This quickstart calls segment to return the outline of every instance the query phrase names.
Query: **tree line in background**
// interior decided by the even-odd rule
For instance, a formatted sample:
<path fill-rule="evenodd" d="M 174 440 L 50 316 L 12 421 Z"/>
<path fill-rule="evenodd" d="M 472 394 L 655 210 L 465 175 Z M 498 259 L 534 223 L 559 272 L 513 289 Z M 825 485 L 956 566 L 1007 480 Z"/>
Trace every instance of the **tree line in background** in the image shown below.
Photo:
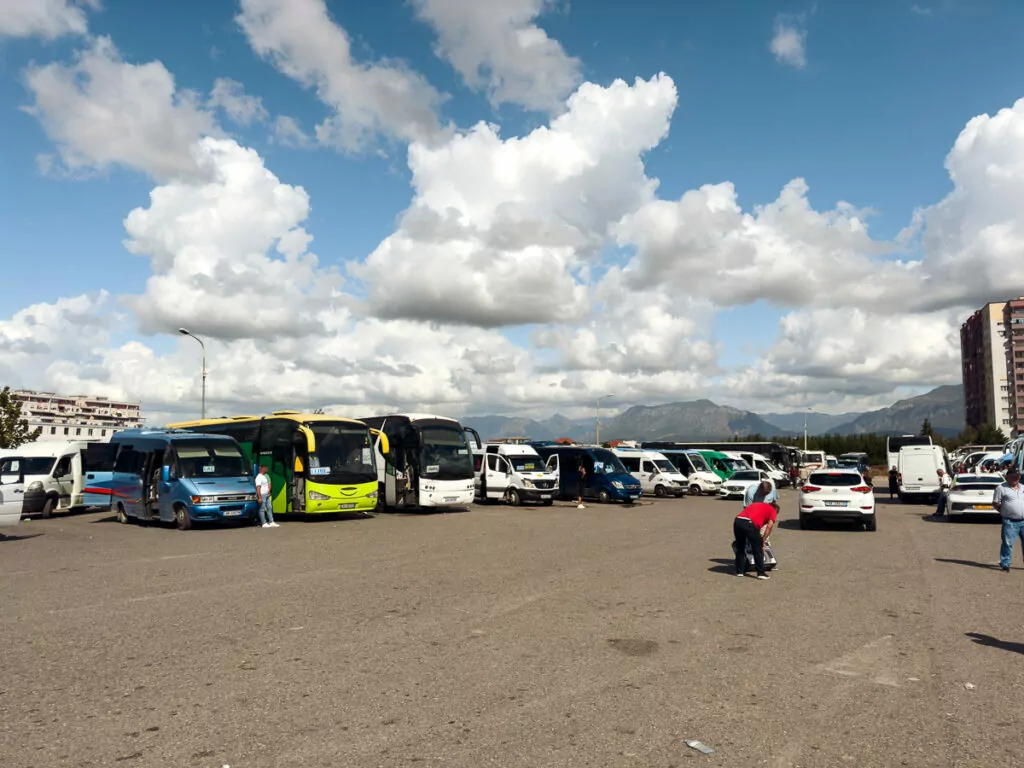
<path fill-rule="evenodd" d="M 34 441 L 41 435 L 41 427 L 31 431 L 27 422 L 22 416 L 22 404 L 11 396 L 10 387 L 5 385 L 0 392 L 0 449 L 15 448 L 25 443 Z"/>
<path fill-rule="evenodd" d="M 870 434 L 841 435 L 829 434 L 807 437 L 807 450 L 818 450 L 830 455 L 837 456 L 846 453 L 862 452 L 868 454 L 869 463 L 873 465 L 884 465 L 887 460 L 887 435 Z M 1008 439 L 1002 431 L 990 424 L 984 424 L 978 429 L 968 426 L 954 438 L 944 437 L 936 433 L 929 420 L 925 419 L 918 435 L 931 437 L 933 444 L 939 445 L 949 450 L 965 445 L 1004 445 Z M 802 449 L 804 444 L 803 437 L 783 436 L 768 437 L 758 434 L 743 436 L 734 436 L 732 442 L 762 442 L 769 441 Z"/>

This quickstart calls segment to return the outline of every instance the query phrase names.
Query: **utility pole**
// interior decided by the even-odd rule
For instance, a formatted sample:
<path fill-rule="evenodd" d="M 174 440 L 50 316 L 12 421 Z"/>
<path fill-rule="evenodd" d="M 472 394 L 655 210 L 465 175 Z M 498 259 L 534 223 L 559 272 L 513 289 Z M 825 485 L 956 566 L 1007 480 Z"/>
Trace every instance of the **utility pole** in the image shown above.
<path fill-rule="evenodd" d="M 201 418 L 205 420 L 206 416 L 206 380 L 207 376 L 206 363 L 206 352 L 204 342 L 185 328 L 179 328 L 178 332 L 183 335 L 188 336 L 194 339 L 200 344 L 202 351 L 202 361 L 201 376 L 202 380 L 201 389 Z"/>
<path fill-rule="evenodd" d="M 597 445 L 601 445 L 600 438 L 600 404 L 602 400 L 614 397 L 614 394 L 609 394 L 604 396 L 597 398 L 595 412 L 595 442 Z"/>

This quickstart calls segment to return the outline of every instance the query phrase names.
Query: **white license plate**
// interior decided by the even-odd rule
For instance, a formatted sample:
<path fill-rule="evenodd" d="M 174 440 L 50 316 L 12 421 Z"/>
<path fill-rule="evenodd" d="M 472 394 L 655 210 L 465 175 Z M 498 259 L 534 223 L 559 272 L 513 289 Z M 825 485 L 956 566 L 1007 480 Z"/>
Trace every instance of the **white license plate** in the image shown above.
<path fill-rule="evenodd" d="M 357 505 L 354 503 L 345 503 L 347 504 L 343 504 L 339 505 L 339 509 L 352 509 L 356 508 Z"/>
<path fill-rule="evenodd" d="M 444 502 L 449 503 L 457 502 L 459 497 L 455 496 L 450 496 L 448 497 L 444 497 Z"/>
<path fill-rule="evenodd" d="M 543 494 L 539 497 L 543 500 L 548 500 L 552 498 L 552 495 L 548 494 Z"/>
<path fill-rule="evenodd" d="M 239 516 L 242 514 L 242 510 L 229 510 L 223 512 L 223 516 L 227 517 L 230 516 Z"/>
<path fill-rule="evenodd" d="M 910 491 L 915 491 L 920 489 L 919 486 L 905 486 L 905 490 Z"/>
<path fill-rule="evenodd" d="M 825 501 L 824 503 L 826 507 L 844 507 L 848 506 L 848 501 Z"/>

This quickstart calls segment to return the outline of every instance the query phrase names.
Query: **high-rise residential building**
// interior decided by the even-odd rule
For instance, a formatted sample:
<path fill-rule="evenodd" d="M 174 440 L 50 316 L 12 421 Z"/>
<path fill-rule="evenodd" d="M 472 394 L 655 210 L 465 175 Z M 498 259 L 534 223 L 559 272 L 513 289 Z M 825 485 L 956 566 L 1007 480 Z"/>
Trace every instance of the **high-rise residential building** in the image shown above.
<path fill-rule="evenodd" d="M 1008 379 L 1007 353 L 1004 311 L 1012 302 L 994 302 L 985 305 L 968 318 L 961 326 L 960 333 L 966 423 L 976 428 L 984 424 L 991 424 L 1008 434 L 1013 426 L 1011 420 L 1010 387 Z M 1020 341 L 1024 351 L 1024 333 Z M 1022 392 L 1022 405 L 1024 405 L 1024 392 Z M 1024 365 L 1020 370 L 1024 376 Z M 1020 301 L 1023 311 L 1024 301 Z"/>
<path fill-rule="evenodd" d="M 23 417 L 32 429 L 40 428 L 39 441 L 68 440 L 107 440 L 113 433 L 126 429 L 141 427 L 140 404 L 136 402 L 116 401 L 104 397 L 81 395 L 59 395 L 52 393 L 23 390 L 16 390 L 11 393 L 13 399 L 21 403 Z"/>
<path fill-rule="evenodd" d="M 1006 362 L 1009 375 L 1009 400 L 1008 404 L 1010 425 L 1005 431 L 1014 437 L 1024 434 L 1024 297 L 1007 301 L 1003 311 L 1003 321 L 1006 332 Z"/>

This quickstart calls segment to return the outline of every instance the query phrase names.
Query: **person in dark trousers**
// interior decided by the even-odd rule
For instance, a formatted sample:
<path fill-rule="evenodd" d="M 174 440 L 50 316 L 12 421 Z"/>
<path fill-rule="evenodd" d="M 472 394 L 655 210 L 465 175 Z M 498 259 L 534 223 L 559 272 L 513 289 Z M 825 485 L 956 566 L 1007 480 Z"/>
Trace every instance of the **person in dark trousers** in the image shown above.
<path fill-rule="evenodd" d="M 1006 471 L 1006 481 L 996 488 L 993 498 L 993 505 L 1000 513 L 1002 520 L 1000 559 L 1000 564 L 1002 571 L 1009 572 L 1015 540 L 1020 537 L 1024 543 L 1024 487 L 1020 483 L 1021 472 L 1015 466 Z"/>
<path fill-rule="evenodd" d="M 765 572 L 764 557 L 765 542 L 770 535 L 777 517 L 777 510 L 770 504 L 763 502 L 754 502 L 745 508 L 734 521 L 735 568 L 737 577 L 745 575 L 747 567 L 746 556 L 746 547 L 749 540 L 754 558 L 758 580 L 767 580 L 771 577 Z M 763 538 L 761 532 L 763 527 L 765 531 Z"/>
<path fill-rule="evenodd" d="M 587 471 L 584 465 L 580 462 L 578 469 L 578 503 L 577 508 L 580 509 L 586 508 L 583 502 L 583 497 L 586 486 Z"/>
<path fill-rule="evenodd" d="M 888 482 L 890 497 L 891 500 L 898 495 L 898 471 L 896 466 L 893 466 L 888 473 Z"/>

